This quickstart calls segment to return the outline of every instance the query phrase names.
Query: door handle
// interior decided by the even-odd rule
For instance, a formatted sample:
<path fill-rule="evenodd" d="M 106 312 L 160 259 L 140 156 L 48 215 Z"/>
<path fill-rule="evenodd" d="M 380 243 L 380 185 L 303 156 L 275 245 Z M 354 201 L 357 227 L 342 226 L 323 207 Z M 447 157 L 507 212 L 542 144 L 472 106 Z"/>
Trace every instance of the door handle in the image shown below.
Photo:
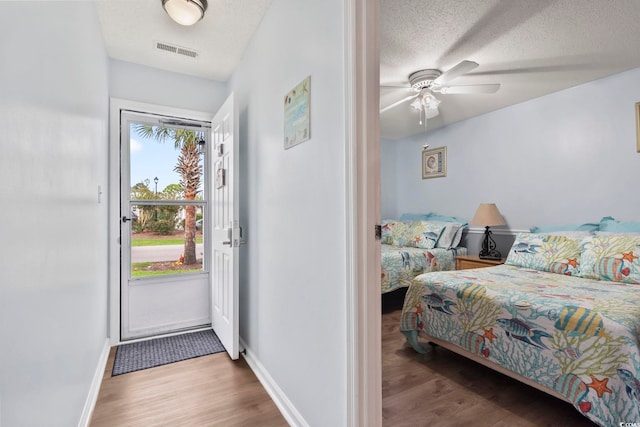
<path fill-rule="evenodd" d="M 125 216 L 122 216 L 122 222 L 125 223 L 128 221 L 131 221 L 132 219 Z"/>

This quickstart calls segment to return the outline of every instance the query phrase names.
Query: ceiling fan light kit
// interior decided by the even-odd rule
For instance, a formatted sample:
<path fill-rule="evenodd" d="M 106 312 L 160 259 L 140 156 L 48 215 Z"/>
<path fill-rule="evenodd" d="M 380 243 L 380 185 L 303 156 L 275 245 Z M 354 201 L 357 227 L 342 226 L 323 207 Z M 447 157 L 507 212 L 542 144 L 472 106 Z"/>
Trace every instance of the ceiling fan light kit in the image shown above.
<path fill-rule="evenodd" d="M 202 19 L 207 8 L 208 7 L 207 0 L 162 0 L 162 5 L 167 14 L 177 23 L 181 25 L 188 26 L 195 24 Z"/>

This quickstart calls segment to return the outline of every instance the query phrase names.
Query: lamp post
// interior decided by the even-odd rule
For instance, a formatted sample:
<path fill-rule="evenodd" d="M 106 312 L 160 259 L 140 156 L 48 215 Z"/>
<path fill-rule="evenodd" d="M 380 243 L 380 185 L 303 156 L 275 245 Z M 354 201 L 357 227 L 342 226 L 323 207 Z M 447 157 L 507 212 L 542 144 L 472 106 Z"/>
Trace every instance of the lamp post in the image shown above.
<path fill-rule="evenodd" d="M 158 177 L 155 177 L 153 181 L 154 181 L 155 185 L 155 189 L 154 194 L 157 195 L 157 189 L 158 181 L 159 181 Z"/>

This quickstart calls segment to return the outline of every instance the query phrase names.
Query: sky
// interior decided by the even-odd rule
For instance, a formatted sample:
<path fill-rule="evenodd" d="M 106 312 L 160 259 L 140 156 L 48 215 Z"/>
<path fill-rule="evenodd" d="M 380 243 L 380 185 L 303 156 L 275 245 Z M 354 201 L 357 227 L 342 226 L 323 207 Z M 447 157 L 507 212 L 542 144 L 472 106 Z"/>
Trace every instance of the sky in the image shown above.
<path fill-rule="evenodd" d="M 179 150 L 175 148 L 173 142 L 167 141 L 161 143 L 152 138 L 148 139 L 140 136 L 132 129 L 130 140 L 131 187 L 132 186 L 147 179 L 149 180 L 149 189 L 155 191 L 154 177 L 158 178 L 157 190 L 160 192 L 169 184 L 179 184 L 180 180 L 180 175 L 172 170 L 177 163 L 177 158 L 179 154 Z"/>

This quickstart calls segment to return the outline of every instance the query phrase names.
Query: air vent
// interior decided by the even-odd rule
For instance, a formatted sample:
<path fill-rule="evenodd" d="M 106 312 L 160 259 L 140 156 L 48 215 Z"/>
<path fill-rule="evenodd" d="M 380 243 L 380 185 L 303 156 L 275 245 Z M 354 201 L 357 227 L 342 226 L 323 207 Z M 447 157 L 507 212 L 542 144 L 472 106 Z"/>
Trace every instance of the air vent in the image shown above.
<path fill-rule="evenodd" d="M 185 56 L 196 59 L 198 55 L 198 52 L 192 49 L 190 49 L 163 42 L 156 41 L 155 44 L 157 49 Z"/>

